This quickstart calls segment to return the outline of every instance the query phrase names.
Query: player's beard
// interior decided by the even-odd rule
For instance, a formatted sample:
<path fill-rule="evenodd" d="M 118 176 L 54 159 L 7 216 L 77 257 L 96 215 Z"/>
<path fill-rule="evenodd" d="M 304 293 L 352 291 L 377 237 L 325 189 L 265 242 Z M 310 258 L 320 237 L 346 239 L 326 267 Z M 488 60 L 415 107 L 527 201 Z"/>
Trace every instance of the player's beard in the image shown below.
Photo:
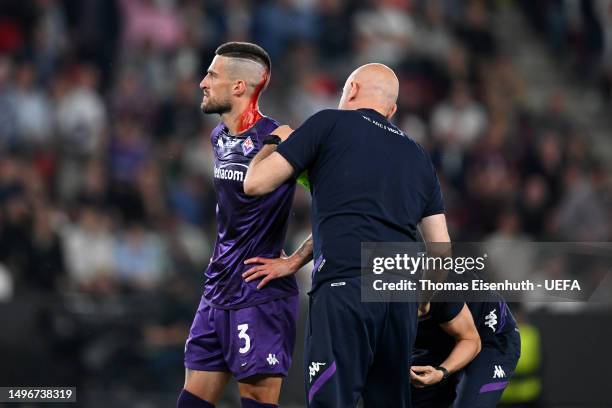
<path fill-rule="evenodd" d="M 231 103 L 227 100 L 223 101 L 216 100 L 209 96 L 206 101 L 201 102 L 201 109 L 204 113 L 209 114 L 222 114 L 231 111 L 232 107 Z"/>

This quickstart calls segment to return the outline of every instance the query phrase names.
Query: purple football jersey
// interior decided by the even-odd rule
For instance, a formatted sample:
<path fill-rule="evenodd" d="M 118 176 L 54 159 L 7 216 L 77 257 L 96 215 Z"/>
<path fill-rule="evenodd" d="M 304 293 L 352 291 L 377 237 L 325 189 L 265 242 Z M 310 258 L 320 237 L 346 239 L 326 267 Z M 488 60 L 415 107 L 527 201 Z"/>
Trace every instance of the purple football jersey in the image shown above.
<path fill-rule="evenodd" d="M 205 273 L 206 278 L 204 298 L 212 306 L 225 309 L 238 309 L 296 294 L 297 284 L 294 276 L 273 280 L 259 291 L 256 287 L 259 281 L 245 282 L 241 274 L 255 265 L 244 265 L 244 260 L 257 256 L 272 258 L 279 257 L 284 244 L 290 210 L 295 190 L 295 180 L 289 180 L 274 191 L 261 197 L 251 197 L 244 194 L 243 183 L 249 163 L 261 148 L 264 140 L 279 124 L 272 119 L 264 116 L 253 127 L 238 135 L 232 136 L 222 122 L 212 132 L 211 137 L 214 153 L 214 183 L 217 200 L 216 220 L 217 224 L 217 237 L 210 263 Z"/>

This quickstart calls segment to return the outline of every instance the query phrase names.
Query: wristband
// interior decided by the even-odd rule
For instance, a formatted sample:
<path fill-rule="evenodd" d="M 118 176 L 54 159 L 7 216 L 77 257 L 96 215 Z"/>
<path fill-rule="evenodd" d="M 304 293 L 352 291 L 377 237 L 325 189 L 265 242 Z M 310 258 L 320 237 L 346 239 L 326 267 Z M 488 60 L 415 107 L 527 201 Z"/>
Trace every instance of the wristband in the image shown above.
<path fill-rule="evenodd" d="M 267 145 L 270 144 L 274 145 L 278 145 L 280 144 L 282 140 L 279 136 L 272 134 L 271 134 L 263 141 L 263 145 Z"/>
<path fill-rule="evenodd" d="M 438 370 L 442 371 L 443 375 L 443 377 L 441 381 L 439 382 L 441 383 L 447 380 L 450 375 L 449 371 L 445 368 L 441 366 L 436 366 L 435 369 Z"/>

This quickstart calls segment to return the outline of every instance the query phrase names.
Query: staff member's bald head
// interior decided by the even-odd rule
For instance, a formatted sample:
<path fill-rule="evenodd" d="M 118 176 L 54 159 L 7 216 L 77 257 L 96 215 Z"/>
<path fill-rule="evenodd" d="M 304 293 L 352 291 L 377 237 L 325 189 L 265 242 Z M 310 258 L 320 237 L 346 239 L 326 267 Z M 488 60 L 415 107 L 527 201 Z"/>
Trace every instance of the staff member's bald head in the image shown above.
<path fill-rule="evenodd" d="M 216 54 L 200 85 L 203 92 L 203 99 L 201 105 L 202 110 L 206 113 L 216 113 L 221 114 L 231 111 L 235 99 L 249 99 L 258 98 L 260 93 L 267 85 L 270 77 L 271 65 L 270 57 L 264 49 L 255 44 L 243 42 L 229 42 L 217 47 Z"/>
<path fill-rule="evenodd" d="M 387 118 L 391 118 L 397 109 L 397 101 L 399 90 L 399 81 L 394 71 L 385 65 L 377 63 L 370 63 L 362 66 L 356 69 L 348 78 L 344 86 L 342 96 L 339 105 L 339 109 L 347 110 L 351 110 L 363 108 L 368 108 L 376 110 Z"/>

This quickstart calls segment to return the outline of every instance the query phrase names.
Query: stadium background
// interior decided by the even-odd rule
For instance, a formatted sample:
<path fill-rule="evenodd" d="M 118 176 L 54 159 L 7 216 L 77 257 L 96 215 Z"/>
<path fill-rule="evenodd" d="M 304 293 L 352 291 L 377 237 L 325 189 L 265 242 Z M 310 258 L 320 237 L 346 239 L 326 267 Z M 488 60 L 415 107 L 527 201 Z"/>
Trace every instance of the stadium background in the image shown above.
<path fill-rule="evenodd" d="M 1 0 L 0 15 L 0 385 L 77 385 L 80 406 L 172 407 L 183 380 L 182 357 L 184 341 L 201 293 L 203 272 L 215 237 L 211 152 L 208 135 L 218 118 L 200 113 L 198 84 L 218 44 L 230 40 L 251 40 L 267 48 L 274 62 L 272 80 L 261 105 L 263 112 L 295 126 L 317 110 L 336 106 L 342 81 L 357 65 L 377 60 L 396 68 L 402 84 L 396 123 L 431 151 L 443 185 L 452 239 L 459 241 L 609 241 L 612 230 L 611 158 L 612 2 L 579 0 L 513 1 L 394 0 L 374 1 L 316 0 L 239 1 L 233 0 Z M 514 305 L 524 324 L 530 322 L 542 348 L 529 375 L 541 382 L 540 407 L 611 407 L 612 292 L 609 304 Z M 286 248 L 293 250 L 309 232 L 309 198 L 301 188 L 297 193 Z M 302 406 L 301 347 L 298 343 L 291 377 L 282 393 L 285 406 Z M 300 272 L 303 293 L 309 288 L 307 270 Z M 235 406 L 234 390 L 226 392 L 225 406 Z M 577 271 L 561 271 L 559 276 L 569 277 Z"/>

